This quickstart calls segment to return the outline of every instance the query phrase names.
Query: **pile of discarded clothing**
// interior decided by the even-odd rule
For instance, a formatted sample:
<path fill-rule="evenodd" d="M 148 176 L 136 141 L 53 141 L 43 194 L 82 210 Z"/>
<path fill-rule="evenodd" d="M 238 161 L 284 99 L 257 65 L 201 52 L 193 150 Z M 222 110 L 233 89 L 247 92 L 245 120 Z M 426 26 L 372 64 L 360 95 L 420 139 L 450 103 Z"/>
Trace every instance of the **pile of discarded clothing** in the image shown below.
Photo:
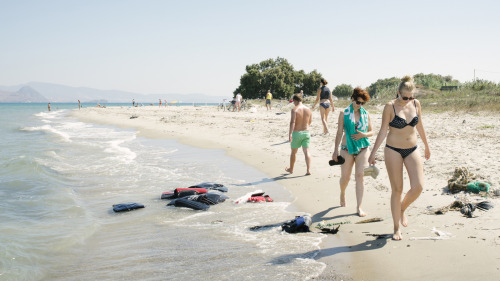
<path fill-rule="evenodd" d="M 238 204 L 243 203 L 250 203 L 269 202 L 273 202 L 274 200 L 268 195 L 266 195 L 264 191 L 260 190 L 256 190 L 256 191 L 251 192 L 244 195 L 234 200 L 234 203 Z"/>
<path fill-rule="evenodd" d="M 196 210 L 208 210 L 211 205 L 215 205 L 223 202 L 230 198 L 227 196 L 221 193 L 229 191 L 224 185 L 216 183 L 211 183 L 207 182 L 185 188 L 178 188 L 172 191 L 163 192 L 160 199 L 172 199 L 166 206 L 184 207 Z"/>

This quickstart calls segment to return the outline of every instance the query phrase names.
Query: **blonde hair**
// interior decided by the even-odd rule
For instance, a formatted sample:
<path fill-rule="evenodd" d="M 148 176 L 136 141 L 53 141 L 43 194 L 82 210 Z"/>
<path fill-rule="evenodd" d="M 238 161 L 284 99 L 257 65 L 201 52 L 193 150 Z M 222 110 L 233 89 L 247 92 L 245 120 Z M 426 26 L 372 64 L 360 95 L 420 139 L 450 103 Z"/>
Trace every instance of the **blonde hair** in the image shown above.
<path fill-rule="evenodd" d="M 398 91 L 400 93 L 404 90 L 411 92 L 413 92 L 415 88 L 415 86 L 414 81 L 412 77 L 408 75 L 406 75 L 401 79 L 401 83 L 399 84 Z"/>

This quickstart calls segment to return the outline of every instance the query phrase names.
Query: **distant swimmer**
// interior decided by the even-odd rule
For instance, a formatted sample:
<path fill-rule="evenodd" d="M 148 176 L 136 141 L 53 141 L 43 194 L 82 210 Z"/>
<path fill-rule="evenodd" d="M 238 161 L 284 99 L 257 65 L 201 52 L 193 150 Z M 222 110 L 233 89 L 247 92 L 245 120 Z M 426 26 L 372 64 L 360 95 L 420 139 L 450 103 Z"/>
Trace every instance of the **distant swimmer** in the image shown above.
<path fill-rule="evenodd" d="M 309 151 L 310 139 L 309 125 L 310 126 L 312 120 L 311 116 L 312 116 L 311 110 L 309 108 L 302 104 L 302 98 L 299 94 L 295 94 L 292 99 L 295 106 L 291 111 L 291 118 L 289 132 L 289 141 L 291 145 L 290 167 L 285 168 L 285 171 L 291 174 L 293 173 L 294 165 L 296 159 L 296 155 L 299 148 L 302 147 L 304 152 L 307 169 L 306 176 L 311 174 L 310 170 L 311 158 Z"/>

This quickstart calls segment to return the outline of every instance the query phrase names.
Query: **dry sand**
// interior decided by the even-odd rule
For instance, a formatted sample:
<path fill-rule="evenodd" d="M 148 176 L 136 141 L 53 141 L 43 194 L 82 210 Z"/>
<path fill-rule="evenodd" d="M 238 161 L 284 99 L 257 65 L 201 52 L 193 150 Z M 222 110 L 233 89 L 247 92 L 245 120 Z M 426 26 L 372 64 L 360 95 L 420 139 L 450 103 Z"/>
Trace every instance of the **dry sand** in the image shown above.
<path fill-rule="evenodd" d="M 265 107 L 255 107 L 243 112 L 229 112 L 219 111 L 214 107 L 171 106 L 167 108 L 145 107 L 86 108 L 73 111 L 74 116 L 83 121 L 108 124 L 129 128 L 136 128 L 142 136 L 154 138 L 175 138 L 186 144 L 198 147 L 224 149 L 230 155 L 262 171 L 289 190 L 295 198 L 294 205 L 313 217 L 313 221 L 351 222 L 340 227 L 340 232 L 325 239 L 320 253 L 317 258 L 328 265 L 319 280 L 340 280 L 342 275 L 347 279 L 364 280 L 500 280 L 500 197 L 487 198 L 497 206 L 489 211 L 476 210 L 473 218 L 467 218 L 454 210 L 442 215 L 429 214 L 430 209 L 446 206 L 454 200 L 454 195 L 447 194 L 445 188 L 456 167 L 466 166 L 492 184 L 492 189 L 500 189 L 500 114 L 485 113 L 469 114 L 452 112 L 422 115 L 432 154 L 430 160 L 424 162 L 425 180 L 424 192 L 408 210 L 409 226 L 402 229 L 405 240 L 377 239 L 369 234 L 392 234 L 392 221 L 390 209 L 390 186 L 383 159 L 383 143 L 377 154 L 380 174 L 378 178 L 365 177 L 365 191 L 363 209 L 369 216 L 360 219 L 355 213 L 354 177 L 352 176 L 347 191 L 347 207 L 339 208 L 339 186 L 340 166 L 329 167 L 328 161 L 331 157 L 339 110 L 329 116 L 330 135 L 322 135 L 321 119 L 317 110 L 313 112 L 311 151 L 312 155 L 312 176 L 304 176 L 306 170 L 303 153 L 299 150 L 294 175 L 284 175 L 284 169 L 289 163 L 290 148 L 287 140 L 290 114 L 289 106 L 279 110 L 266 111 Z M 419 240 L 411 239 L 425 237 L 436 238 L 433 228 L 450 233 L 450 239 L 434 240 Z M 380 127 L 381 109 L 377 112 L 370 112 L 376 133 Z M 382 222 L 354 224 L 362 219 L 380 217 Z M 405 193 L 409 187 L 409 181 L 405 170 Z M 485 199 L 477 195 L 469 197 L 473 201 Z M 423 156 L 423 146 L 420 141 L 419 151 Z M 373 145 L 377 134 L 369 139 Z"/>

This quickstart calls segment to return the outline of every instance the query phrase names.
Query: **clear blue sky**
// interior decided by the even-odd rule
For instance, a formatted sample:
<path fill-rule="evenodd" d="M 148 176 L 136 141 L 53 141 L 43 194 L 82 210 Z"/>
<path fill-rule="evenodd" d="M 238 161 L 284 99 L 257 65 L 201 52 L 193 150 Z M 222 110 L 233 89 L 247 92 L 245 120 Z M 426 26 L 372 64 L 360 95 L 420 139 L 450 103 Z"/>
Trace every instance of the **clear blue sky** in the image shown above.
<path fill-rule="evenodd" d="M 143 93 L 204 93 L 210 95 L 228 95 L 237 87 L 246 65 L 259 62 L 269 58 L 284 57 L 296 68 L 309 72 L 316 69 L 334 86 L 343 83 L 366 87 L 378 79 L 422 72 L 449 75 L 463 82 L 472 80 L 476 68 L 476 77 L 500 82 L 500 6 L 499 1 L 440 1 L 297 1 L 293 0 L 279 1 L 218 1 L 86 0 L 74 1 L 70 0 L 16 1 L 0 0 L 0 85 L 14 85 L 32 81 L 96 88 L 106 90 L 114 89 Z"/>

